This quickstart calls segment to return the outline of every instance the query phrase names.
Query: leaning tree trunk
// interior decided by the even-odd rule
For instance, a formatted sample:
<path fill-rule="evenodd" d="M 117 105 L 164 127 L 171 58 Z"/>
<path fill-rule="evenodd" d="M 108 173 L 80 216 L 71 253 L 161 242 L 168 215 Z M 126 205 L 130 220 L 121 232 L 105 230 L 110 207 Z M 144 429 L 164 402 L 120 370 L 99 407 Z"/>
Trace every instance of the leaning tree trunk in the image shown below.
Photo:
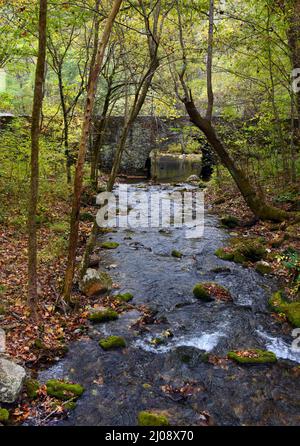
<path fill-rule="evenodd" d="M 263 220 L 281 221 L 288 217 L 288 213 L 270 205 L 264 202 L 261 196 L 259 196 L 242 170 L 238 168 L 228 153 L 223 144 L 218 137 L 216 132 L 211 122 L 201 116 L 195 105 L 193 98 L 185 99 L 185 107 L 192 123 L 196 126 L 203 132 L 211 146 L 223 165 L 227 168 L 234 180 L 247 204 L 256 217 Z"/>
<path fill-rule="evenodd" d="M 63 293 L 66 301 L 69 303 L 70 299 L 75 268 L 75 261 L 77 244 L 78 240 L 79 226 L 80 201 L 82 192 L 84 163 L 87 150 L 88 141 L 91 125 L 91 120 L 95 99 L 97 83 L 102 66 L 105 50 L 110 37 L 113 24 L 121 6 L 122 0 L 114 0 L 112 8 L 106 22 L 101 41 L 99 45 L 94 65 L 92 66 L 87 91 L 87 98 L 85 107 L 83 124 L 77 162 L 75 173 L 74 186 L 74 193 L 72 207 L 70 231 L 67 267 L 65 277 L 64 289 Z"/>
<path fill-rule="evenodd" d="M 38 198 L 39 176 L 39 143 L 42 105 L 45 74 L 46 48 L 47 7 L 47 0 L 40 0 L 39 21 L 39 43 L 38 54 L 35 78 L 35 84 L 32 116 L 31 135 L 31 173 L 28 218 L 28 302 L 32 315 L 36 317 L 38 300 L 37 289 L 37 234 L 36 219 Z"/>

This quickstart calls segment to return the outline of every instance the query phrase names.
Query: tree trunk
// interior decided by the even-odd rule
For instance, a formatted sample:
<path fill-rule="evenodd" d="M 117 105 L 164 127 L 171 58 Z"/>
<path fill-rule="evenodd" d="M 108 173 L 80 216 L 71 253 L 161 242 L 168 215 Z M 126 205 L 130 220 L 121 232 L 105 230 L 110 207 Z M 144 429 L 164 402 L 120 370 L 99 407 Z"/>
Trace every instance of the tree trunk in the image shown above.
<path fill-rule="evenodd" d="M 256 217 L 263 220 L 281 221 L 288 217 L 288 213 L 265 203 L 255 190 L 245 175 L 244 172 L 237 167 L 218 137 L 214 128 L 208 120 L 202 117 L 196 107 L 192 98 L 184 100 L 186 109 L 192 123 L 198 127 L 205 135 L 212 148 L 218 156 L 223 165 L 227 168 L 234 180 L 247 204 Z"/>
<path fill-rule="evenodd" d="M 112 91 L 110 87 L 109 87 L 106 95 L 102 111 L 101 118 L 99 125 L 97 129 L 97 135 L 96 139 L 93 144 L 91 162 L 91 183 L 96 190 L 98 181 L 98 176 L 97 171 L 98 173 L 99 156 L 103 138 L 103 134 L 105 129 L 106 118 L 109 108 L 111 97 Z"/>
<path fill-rule="evenodd" d="M 45 76 L 46 46 L 47 8 L 47 0 L 40 0 L 39 17 L 39 44 L 36 70 L 31 130 L 31 169 L 30 190 L 28 214 L 28 303 L 32 315 L 36 317 L 38 300 L 37 289 L 37 234 L 36 219 L 38 198 L 39 176 L 39 143 L 42 105 Z"/>
<path fill-rule="evenodd" d="M 207 91 L 208 103 L 206 115 L 207 120 L 211 121 L 212 117 L 214 101 L 214 98 L 212 82 L 212 74 L 213 52 L 214 28 L 214 0 L 210 0 L 209 21 L 208 41 L 207 60 Z"/>
<path fill-rule="evenodd" d="M 74 181 L 74 193 L 72 207 L 70 231 L 68 257 L 63 294 L 65 299 L 69 302 L 71 294 L 73 278 L 74 276 L 76 251 L 78 239 L 80 204 L 83 180 L 83 171 L 89 136 L 91 125 L 91 120 L 95 99 L 98 78 L 102 67 L 105 50 L 110 37 L 113 24 L 121 6 L 122 0 L 114 0 L 111 11 L 107 19 L 100 44 L 99 44 L 94 66 L 92 66 L 87 90 L 87 98 L 85 108 L 83 124 Z"/>
<path fill-rule="evenodd" d="M 288 38 L 291 56 L 291 59 L 293 70 L 300 68 L 300 0 L 295 0 L 292 2 L 293 6 L 289 21 Z M 296 182 L 296 161 L 299 154 L 300 144 L 300 91 L 292 93 L 292 111 L 291 115 L 292 119 L 292 136 L 291 147 L 292 169 L 292 179 Z"/>

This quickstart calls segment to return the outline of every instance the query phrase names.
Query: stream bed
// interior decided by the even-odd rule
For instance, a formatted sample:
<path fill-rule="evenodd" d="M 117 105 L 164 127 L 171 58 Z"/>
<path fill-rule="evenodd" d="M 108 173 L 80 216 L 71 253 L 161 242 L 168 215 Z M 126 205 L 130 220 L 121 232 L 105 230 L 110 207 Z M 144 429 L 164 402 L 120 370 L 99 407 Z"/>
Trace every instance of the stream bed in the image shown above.
<path fill-rule="evenodd" d="M 42 383 L 51 378 L 65 379 L 80 383 L 87 389 L 67 419 L 50 422 L 57 425 L 128 426 L 137 425 L 137 415 L 140 410 L 158 410 L 167 412 L 171 424 L 176 426 L 207 425 L 300 425 L 300 391 L 299 369 L 300 353 L 293 350 L 292 328 L 285 332 L 282 325 L 271 316 L 267 303 L 271 293 L 277 289 L 275 280 L 261 276 L 252 269 L 221 260 L 214 255 L 217 248 L 224 246 L 229 235 L 220 225 L 216 217 L 206 212 L 204 237 L 196 239 L 185 239 L 182 227 L 163 230 L 158 228 L 119 229 L 115 232 L 100 236 L 99 241 L 115 241 L 119 243 L 117 250 L 99 250 L 101 268 L 106 270 L 120 287 L 114 294 L 129 292 L 134 295 L 131 308 L 120 315 L 118 320 L 103 324 L 91 325 L 87 337 L 72 344 L 66 357 L 47 370 L 40 372 L 39 379 Z M 266 347 L 278 356 L 278 363 L 271 365 L 241 366 L 225 359 L 229 350 Z M 232 294 L 233 302 L 218 302 L 204 303 L 195 299 L 191 290 L 196 283 L 210 281 L 225 286 Z M 126 339 L 127 349 L 105 352 L 98 345 L 99 339 L 108 335 L 121 335 Z M 148 193 L 154 190 L 175 191 L 173 186 L 130 185 L 133 192 L 141 188 Z M 154 316 L 143 327 L 136 325 L 145 306 L 150 308 Z M 166 332 L 172 335 L 156 346 L 153 342 L 154 338 L 162 338 Z M 180 260 L 170 255 L 174 248 L 184 254 Z M 208 352 L 216 359 L 208 361 Z"/>

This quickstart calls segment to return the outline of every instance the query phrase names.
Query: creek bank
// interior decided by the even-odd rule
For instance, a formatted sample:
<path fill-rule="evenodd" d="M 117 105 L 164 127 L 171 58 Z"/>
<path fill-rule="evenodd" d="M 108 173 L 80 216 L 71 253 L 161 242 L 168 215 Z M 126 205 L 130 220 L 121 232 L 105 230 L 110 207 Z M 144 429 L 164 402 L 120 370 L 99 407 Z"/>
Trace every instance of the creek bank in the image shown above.
<path fill-rule="evenodd" d="M 134 295 L 134 304 L 120 313 L 118 319 L 90 326 L 86 338 L 72 344 L 65 358 L 52 367 L 40 373 L 39 380 L 45 382 L 50 379 L 62 379 L 80 383 L 86 390 L 67 419 L 52 418 L 48 423 L 63 425 L 95 425 L 136 426 L 139 412 L 168 413 L 171 421 L 179 426 L 211 424 L 224 425 L 297 425 L 299 384 L 295 371 L 300 361 L 300 355 L 292 350 L 292 339 L 290 327 L 284 326 L 271 316 L 267 301 L 278 286 L 273 280 L 239 264 L 226 262 L 215 256 L 215 251 L 227 244 L 230 235 L 221 228 L 218 219 L 206 214 L 204 237 L 197 239 L 185 239 L 185 228 L 167 228 L 163 231 L 158 228 L 132 228 L 129 241 L 126 229 L 100 236 L 102 244 L 108 237 L 119 245 L 118 249 L 101 251 L 102 265 L 108 269 L 114 283 L 118 283 L 120 294 L 128 292 Z M 276 354 L 278 361 L 270 366 L 261 364 L 249 368 L 240 366 L 226 357 L 229 351 L 241 351 L 246 350 L 267 350 Z M 192 290 L 195 283 L 215 283 L 227 289 L 232 297 L 232 302 L 202 302 L 194 298 Z M 108 350 L 99 349 L 99 340 L 120 336 L 127 347 Z M 164 190 L 167 195 L 177 187 L 164 186 L 144 187 L 147 193 Z M 184 255 L 179 262 L 169 255 L 175 247 Z M 111 299 L 103 296 L 103 302 L 111 303 Z"/>

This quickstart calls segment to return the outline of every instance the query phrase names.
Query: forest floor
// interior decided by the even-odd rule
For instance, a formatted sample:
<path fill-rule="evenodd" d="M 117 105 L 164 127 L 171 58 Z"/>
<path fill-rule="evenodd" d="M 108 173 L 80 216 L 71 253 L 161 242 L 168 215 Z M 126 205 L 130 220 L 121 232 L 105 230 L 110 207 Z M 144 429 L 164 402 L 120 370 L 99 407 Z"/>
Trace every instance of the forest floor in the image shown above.
<path fill-rule="evenodd" d="M 66 250 L 68 238 L 68 223 L 70 204 L 70 199 L 55 197 L 55 200 L 50 198 L 42 213 L 39 232 L 39 291 L 38 322 L 33 324 L 26 304 L 27 256 L 26 230 L 23 225 L 14 223 L 20 218 L 15 209 L 15 218 L 10 218 L 9 222 L 3 222 L 0 227 L 0 327 L 6 331 L 6 353 L 28 369 L 33 379 L 39 369 L 48 366 L 66 353 L 70 342 L 83 336 L 86 332 L 88 325 L 88 308 L 99 305 L 96 298 L 90 299 L 82 295 L 77 288 L 74 293 L 72 309 L 67 311 L 60 295 L 66 261 Z M 300 251 L 300 240 L 299 231 L 288 223 L 277 224 L 258 222 L 249 226 L 244 223 L 251 220 L 251 215 L 234 187 L 227 187 L 225 194 L 211 185 L 206 192 L 206 203 L 212 211 L 220 215 L 229 214 L 237 217 L 242 224 L 231 230 L 234 236 L 249 237 L 264 237 L 268 247 L 269 259 L 274 277 L 278 278 L 292 300 L 299 298 L 299 289 L 295 287 L 294 276 L 298 271 L 297 263 L 288 268 L 284 262 L 287 250 Z M 46 395 L 45 388 L 41 387 L 36 400 L 30 399 L 25 390 L 19 401 L 11 409 L 11 422 L 16 423 L 22 422 L 36 410 L 43 410 L 46 417 L 53 412 L 54 399 Z M 86 193 L 81 212 L 82 217 L 77 261 L 79 262 L 92 224 L 89 217 L 96 212 Z M 64 413 L 65 409 L 63 405 L 56 405 L 54 411 Z M 285 204 L 284 208 L 289 209 L 290 204 Z M 119 288 L 114 283 L 113 288 Z M 10 201 L 8 197 L 7 207 Z"/>

